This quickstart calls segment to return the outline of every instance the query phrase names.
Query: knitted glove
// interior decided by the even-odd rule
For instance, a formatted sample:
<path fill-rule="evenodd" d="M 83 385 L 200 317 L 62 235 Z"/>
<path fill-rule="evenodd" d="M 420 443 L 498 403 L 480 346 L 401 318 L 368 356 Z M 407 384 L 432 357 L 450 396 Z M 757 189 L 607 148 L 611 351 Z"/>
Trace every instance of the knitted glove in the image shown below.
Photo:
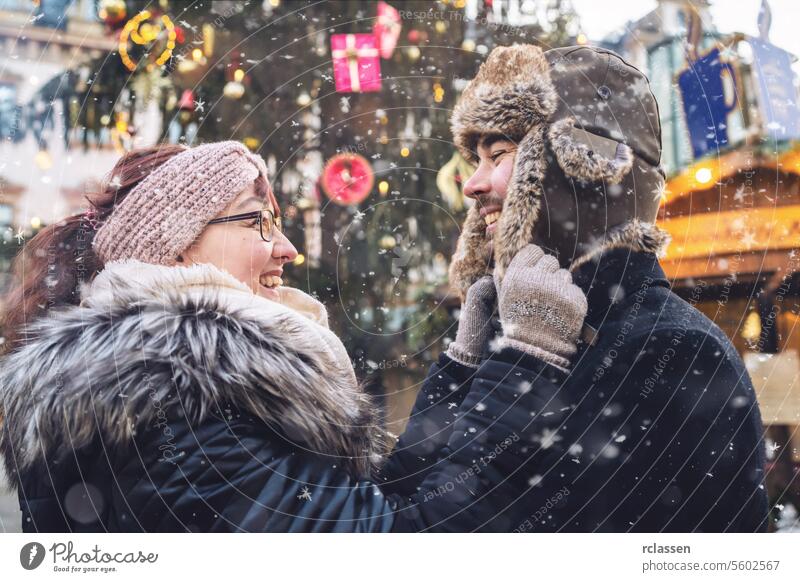
<path fill-rule="evenodd" d="M 572 283 L 571 273 L 560 268 L 557 259 L 551 255 L 547 255 L 536 245 L 528 244 L 511 261 L 501 285 L 497 280 L 499 312 L 505 335 L 499 340 L 499 347 L 509 346 L 526 352 L 565 371 L 569 366 L 569 358 L 576 353 L 576 345 L 588 307 L 586 297 L 581 289 Z"/>
<path fill-rule="evenodd" d="M 487 344 L 493 334 L 493 329 L 490 323 L 490 319 L 495 309 L 496 293 L 495 285 L 492 276 L 486 275 L 471 285 L 467 292 L 460 314 L 456 339 L 448 346 L 447 355 L 462 364 L 475 368 L 479 366 Z"/>

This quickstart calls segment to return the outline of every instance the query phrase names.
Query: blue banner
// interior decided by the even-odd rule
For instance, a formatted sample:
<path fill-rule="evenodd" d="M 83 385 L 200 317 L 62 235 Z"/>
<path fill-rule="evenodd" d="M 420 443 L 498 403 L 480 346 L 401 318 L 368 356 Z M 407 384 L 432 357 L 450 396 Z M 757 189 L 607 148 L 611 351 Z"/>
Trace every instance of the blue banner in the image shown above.
<path fill-rule="evenodd" d="M 735 90 L 730 103 L 726 102 L 723 85 L 722 73 L 727 71 L 735 82 L 734 68 L 728 63 L 721 61 L 719 50 L 715 48 L 691 63 L 687 69 L 679 74 L 678 81 L 682 96 L 683 107 L 692 148 L 695 159 L 700 158 L 709 153 L 715 153 L 721 148 L 729 145 L 727 116 L 735 107 L 737 102 Z"/>
<path fill-rule="evenodd" d="M 753 52 L 753 68 L 757 80 L 759 112 L 761 116 L 763 133 L 778 141 L 800 139 L 800 107 L 798 107 L 798 95 L 794 83 L 795 76 L 791 67 L 793 58 L 791 54 L 765 41 L 753 38 L 747 38 Z"/>

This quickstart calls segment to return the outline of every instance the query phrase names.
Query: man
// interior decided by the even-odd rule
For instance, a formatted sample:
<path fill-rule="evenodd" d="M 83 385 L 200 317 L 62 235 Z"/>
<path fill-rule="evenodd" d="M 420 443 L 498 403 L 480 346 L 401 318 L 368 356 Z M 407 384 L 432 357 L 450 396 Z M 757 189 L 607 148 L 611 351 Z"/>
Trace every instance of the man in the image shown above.
<path fill-rule="evenodd" d="M 542 52 L 534 45 L 496 48 L 465 90 L 452 116 L 455 145 L 477 168 L 463 189 L 476 203 L 469 211 L 451 269 L 451 282 L 464 299 L 457 338 L 429 376 L 399 447 L 409 454 L 396 456 L 394 463 L 415 459 L 420 476 L 453 454 L 444 446 L 450 401 L 469 407 L 469 399 L 441 368 L 472 365 L 483 383 L 517 377 L 539 404 L 529 411 L 534 437 L 523 444 L 529 455 L 508 482 L 525 477 L 526 489 L 481 529 L 524 531 L 765 531 L 768 505 L 763 483 L 765 458 L 760 415 L 751 383 L 736 349 L 715 324 L 673 293 L 657 259 L 669 239 L 654 223 L 664 185 L 658 108 L 645 76 L 613 52 L 593 47 L 571 47 Z M 556 293 L 573 282 L 586 294 L 588 309 L 577 350 L 567 342 L 542 352 L 536 323 L 568 327 L 572 320 L 562 307 L 556 314 L 540 289 L 507 297 L 512 264 L 515 290 L 519 288 L 519 264 L 551 260 Z M 491 318 L 495 290 L 478 285 L 493 271 L 503 335 L 493 344 Z M 507 415 L 516 414 L 531 401 L 510 403 Z M 572 281 L 555 269 L 559 264 L 571 272 Z"/>

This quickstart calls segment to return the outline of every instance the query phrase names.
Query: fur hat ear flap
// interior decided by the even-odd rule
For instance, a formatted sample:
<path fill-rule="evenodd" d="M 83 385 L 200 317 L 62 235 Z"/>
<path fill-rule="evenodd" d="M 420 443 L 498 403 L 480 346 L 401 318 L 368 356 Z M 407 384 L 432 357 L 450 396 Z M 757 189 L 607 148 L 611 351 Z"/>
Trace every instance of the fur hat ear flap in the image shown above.
<path fill-rule="evenodd" d="M 465 300 L 467 291 L 472 284 L 488 272 L 489 257 L 486 251 L 487 243 L 485 231 L 486 223 L 480 215 L 479 204 L 474 204 L 468 211 L 449 270 L 449 278 L 451 287 L 456 290 L 462 302 Z"/>
<path fill-rule="evenodd" d="M 670 234 L 653 223 L 637 219 L 633 219 L 608 230 L 603 238 L 597 241 L 592 250 L 573 261 L 568 270 L 573 271 L 582 265 L 594 259 L 610 249 L 621 248 L 627 249 L 632 252 L 640 252 L 653 253 L 659 258 L 663 257 L 671 240 Z"/>
<path fill-rule="evenodd" d="M 547 159 L 545 149 L 545 124 L 537 124 L 520 142 L 517 148 L 515 162 L 503 208 L 495 234 L 494 251 L 496 279 L 501 281 L 510 262 L 522 248 L 533 241 L 534 230 L 544 195 L 542 183 L 547 169 Z"/>
<path fill-rule="evenodd" d="M 568 117 L 553 123 L 548 132 L 550 146 L 562 171 L 569 177 L 585 182 L 597 182 L 604 181 L 611 184 L 617 184 L 630 172 L 633 162 L 633 153 L 630 147 L 623 143 L 593 134 L 575 126 L 575 119 Z"/>

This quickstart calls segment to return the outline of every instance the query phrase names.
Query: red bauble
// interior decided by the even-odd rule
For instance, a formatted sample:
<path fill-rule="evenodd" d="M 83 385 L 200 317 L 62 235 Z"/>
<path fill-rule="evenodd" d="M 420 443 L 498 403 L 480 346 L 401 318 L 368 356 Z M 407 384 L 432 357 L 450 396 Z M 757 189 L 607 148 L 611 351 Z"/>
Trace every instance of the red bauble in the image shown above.
<path fill-rule="evenodd" d="M 356 204 L 364 200 L 369 194 L 374 184 L 374 173 L 368 160 L 358 154 L 344 153 L 333 157 L 327 162 L 321 177 L 321 183 L 325 193 L 334 203 L 346 206 Z"/>

